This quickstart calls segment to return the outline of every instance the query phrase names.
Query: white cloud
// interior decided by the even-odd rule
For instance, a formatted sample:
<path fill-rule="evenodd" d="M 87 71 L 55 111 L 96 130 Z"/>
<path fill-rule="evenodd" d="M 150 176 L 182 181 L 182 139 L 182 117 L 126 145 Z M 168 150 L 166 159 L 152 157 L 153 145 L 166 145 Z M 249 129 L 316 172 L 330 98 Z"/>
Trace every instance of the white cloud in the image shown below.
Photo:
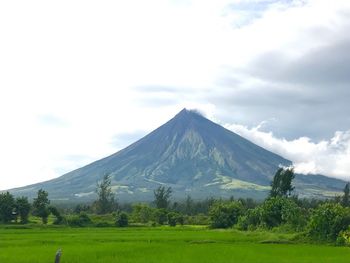
<path fill-rule="evenodd" d="M 301 56 L 308 50 L 323 45 L 343 34 L 346 23 L 344 12 L 350 8 L 350 2 L 345 0 L 275 1 L 220 0 L 212 1 L 193 0 L 173 1 L 154 0 L 148 1 L 102 1 L 63 0 L 58 2 L 40 0 L 20 1 L 0 1 L 0 161 L 0 189 L 29 184 L 58 176 L 75 168 L 119 150 L 113 138 L 138 131 L 148 132 L 162 124 L 184 107 L 198 109 L 211 119 L 222 120 L 224 115 L 234 112 L 228 121 L 252 125 L 266 117 L 258 115 L 265 109 L 257 110 L 250 105 L 250 115 L 247 106 L 253 96 L 246 97 L 243 109 L 235 105 L 232 100 L 260 88 L 263 81 L 242 74 L 252 60 L 268 51 L 277 50 L 288 56 Z M 136 91 L 137 86 L 154 86 L 173 87 L 171 91 L 157 93 Z M 237 72 L 239 84 L 228 87 L 220 84 L 221 77 L 230 77 L 230 70 Z M 338 174 L 345 174 L 348 170 L 346 158 L 326 162 L 338 166 Z M 211 100 L 217 95 L 229 100 L 233 108 L 229 104 Z M 232 4 L 246 6 L 238 12 Z M 260 10 L 254 10 L 254 5 L 260 5 Z M 322 147 L 321 142 L 313 147 Z M 251 10 L 247 2 L 253 3 Z M 77 159 L 71 156 L 84 156 Z"/>
<path fill-rule="evenodd" d="M 278 138 L 271 132 L 266 132 L 261 130 L 262 124 L 252 128 L 236 124 L 227 124 L 225 127 L 260 146 L 264 148 L 280 155 L 287 159 L 291 160 L 294 164 L 296 172 L 307 174 L 321 174 L 348 180 L 350 180 L 350 131 L 337 131 L 332 138 L 314 143 L 310 138 L 302 137 L 292 140 L 287 140 L 283 138 Z"/>

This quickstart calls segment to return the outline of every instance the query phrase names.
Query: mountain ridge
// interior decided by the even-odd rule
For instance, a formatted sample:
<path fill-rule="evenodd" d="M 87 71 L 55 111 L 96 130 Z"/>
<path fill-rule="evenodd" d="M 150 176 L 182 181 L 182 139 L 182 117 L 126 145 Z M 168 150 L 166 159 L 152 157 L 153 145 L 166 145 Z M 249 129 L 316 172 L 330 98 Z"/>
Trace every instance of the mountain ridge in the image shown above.
<path fill-rule="evenodd" d="M 210 196 L 225 197 L 232 195 L 236 196 L 262 198 L 267 194 L 270 182 L 276 170 L 281 166 L 291 166 L 292 162 L 259 146 L 215 123 L 205 118 L 197 112 L 183 109 L 170 120 L 153 131 L 120 151 L 56 178 L 48 181 L 10 190 L 17 195 L 32 195 L 40 188 L 46 189 L 55 200 L 73 200 L 77 201 L 94 198 L 96 183 L 107 173 L 111 174 L 113 189 L 121 200 L 148 200 L 152 198 L 154 189 L 160 185 L 167 185 L 173 188 L 175 197 L 181 197 L 185 194 L 189 194 L 195 198 L 202 198 Z M 321 196 L 325 193 L 332 195 L 340 191 L 343 186 L 341 179 L 325 178 L 320 175 L 308 178 L 303 175 L 296 175 L 296 186 L 299 194 L 307 196 Z M 310 182 L 310 178 L 314 178 L 318 182 L 323 182 L 317 184 Z M 334 187 L 326 186 L 331 183 Z"/>

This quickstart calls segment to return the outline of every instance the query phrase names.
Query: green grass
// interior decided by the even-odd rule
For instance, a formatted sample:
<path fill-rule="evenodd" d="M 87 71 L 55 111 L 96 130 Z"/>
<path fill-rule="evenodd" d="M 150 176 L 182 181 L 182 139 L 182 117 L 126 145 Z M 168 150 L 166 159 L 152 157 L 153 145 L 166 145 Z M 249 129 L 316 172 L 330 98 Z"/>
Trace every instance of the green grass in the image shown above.
<path fill-rule="evenodd" d="M 285 244 L 294 239 L 294 234 L 285 234 L 262 232 L 241 232 L 233 230 L 211 230 L 201 227 L 158 227 L 154 228 L 136 227 L 122 229 L 114 228 L 100 228 L 34 227 L 30 229 L 3 228 L 0 231 L 0 263 L 20 263 L 53 262 L 55 253 L 58 248 L 62 248 L 63 253 L 61 263 L 82 263 L 137 262 L 158 263 L 167 262 L 171 263 L 192 262 L 221 262 L 225 263 L 232 262 L 273 263 L 294 262 L 315 262 L 319 263 L 328 262 L 349 262 L 350 254 L 350 249 L 346 247 L 337 247 L 324 245 L 296 244 Z M 283 244 L 275 244 L 279 242 Z"/>

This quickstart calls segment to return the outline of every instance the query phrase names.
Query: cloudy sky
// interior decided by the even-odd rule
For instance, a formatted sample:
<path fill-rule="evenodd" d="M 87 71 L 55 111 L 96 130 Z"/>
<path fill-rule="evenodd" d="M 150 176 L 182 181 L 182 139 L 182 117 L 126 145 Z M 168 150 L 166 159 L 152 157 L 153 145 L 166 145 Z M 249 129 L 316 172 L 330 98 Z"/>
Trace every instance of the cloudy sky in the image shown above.
<path fill-rule="evenodd" d="M 34 1 L 18 1 L 0 1 L 0 190 L 53 178 L 117 151 L 164 123 L 184 107 L 199 109 L 204 115 L 260 145 L 295 162 L 297 172 L 318 173 L 350 180 L 350 0 L 211 0 L 92 1 L 88 0 Z"/>

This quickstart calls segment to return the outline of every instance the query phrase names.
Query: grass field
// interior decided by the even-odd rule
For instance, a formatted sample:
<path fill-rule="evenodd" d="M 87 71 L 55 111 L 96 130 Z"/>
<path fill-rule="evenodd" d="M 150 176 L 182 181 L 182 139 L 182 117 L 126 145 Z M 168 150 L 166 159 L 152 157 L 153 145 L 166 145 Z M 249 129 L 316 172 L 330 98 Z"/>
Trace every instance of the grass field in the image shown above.
<path fill-rule="evenodd" d="M 350 249 L 346 247 L 337 247 L 325 245 L 295 244 L 288 244 L 288 241 L 293 239 L 293 235 L 262 232 L 242 232 L 231 230 L 209 230 L 202 227 L 178 227 L 174 228 L 166 227 L 144 228 L 146 227 L 118 228 L 55 228 L 51 227 L 43 228 L 36 227 L 31 229 L 0 228 L 0 263 L 20 263 L 53 262 L 55 253 L 58 248 L 62 248 L 62 254 L 61 263 L 77 263 L 144 262 L 150 263 L 155 262 L 159 263 L 166 262 L 198 262 L 203 263 L 210 262 L 221 263 L 236 262 L 268 263 L 299 262 L 333 262 L 342 263 L 349 262 L 350 254 Z M 277 244 L 273 242 L 278 242 L 286 244 Z"/>

